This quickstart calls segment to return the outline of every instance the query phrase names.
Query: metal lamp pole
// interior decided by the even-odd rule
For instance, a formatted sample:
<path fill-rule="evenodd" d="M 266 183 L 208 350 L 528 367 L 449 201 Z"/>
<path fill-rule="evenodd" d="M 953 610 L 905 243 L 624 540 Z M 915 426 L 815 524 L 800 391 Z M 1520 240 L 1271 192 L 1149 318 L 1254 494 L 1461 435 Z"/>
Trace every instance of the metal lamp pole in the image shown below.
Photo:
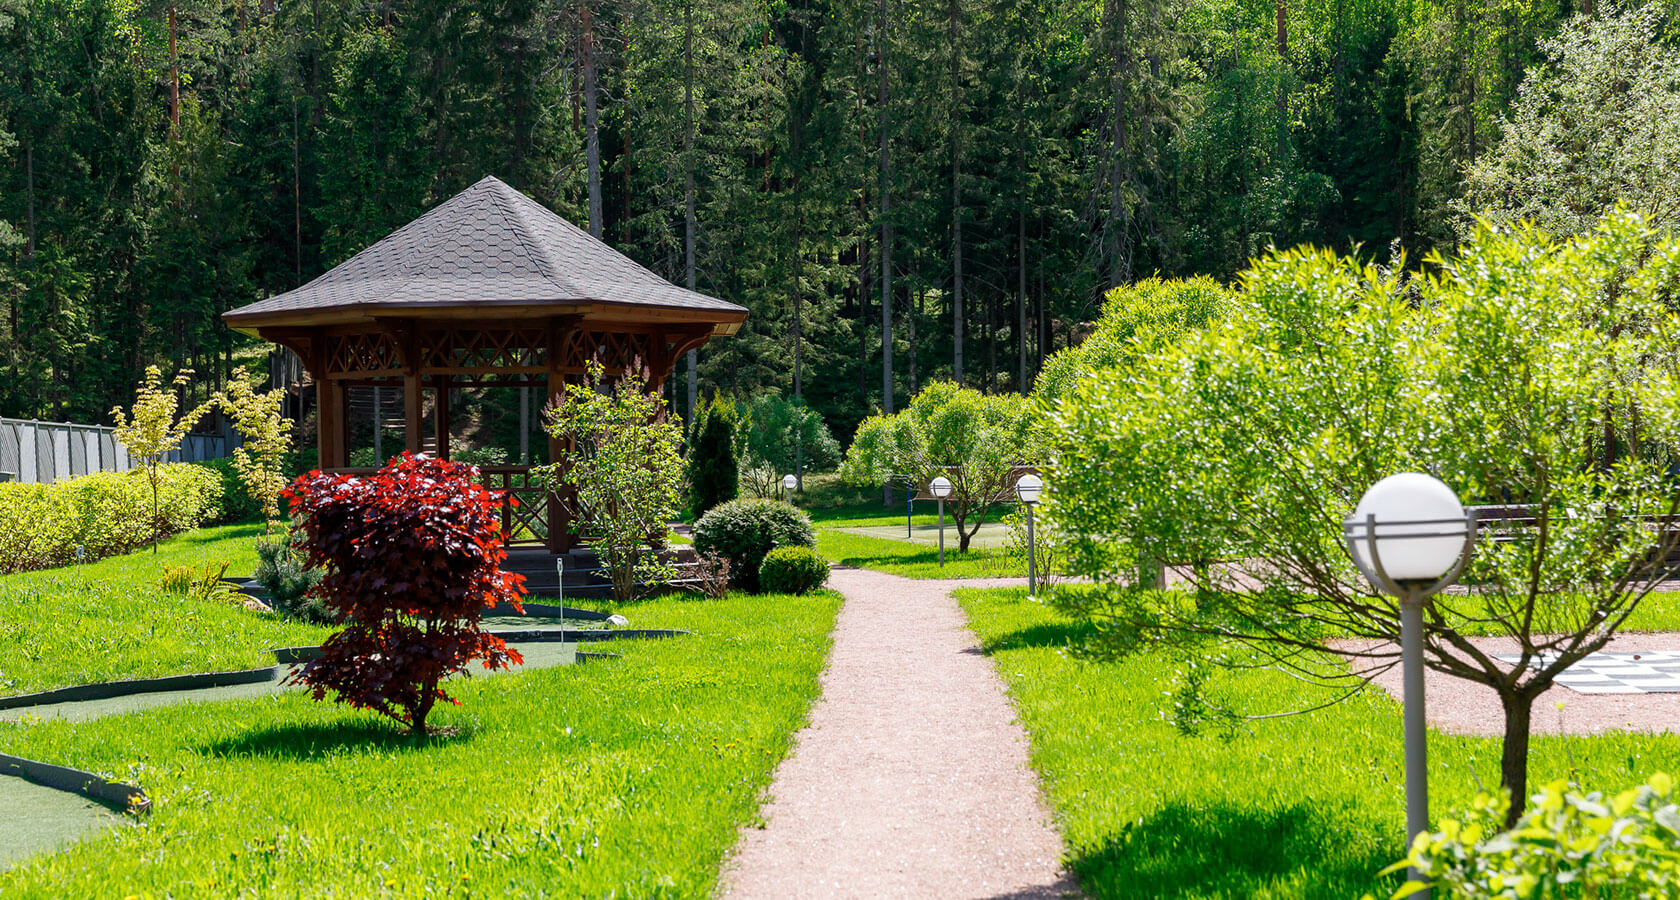
<path fill-rule="evenodd" d="M 943 507 L 945 498 L 951 493 L 952 483 L 946 478 L 941 476 L 933 479 L 929 484 L 929 490 L 937 500 L 938 506 L 939 537 L 938 541 L 939 553 L 939 566 L 944 567 L 944 524 Z"/>
<path fill-rule="evenodd" d="M 1459 507 L 1459 515 L 1446 518 L 1379 519 L 1377 513 L 1355 514 L 1344 521 L 1344 534 L 1351 557 L 1368 581 L 1400 601 L 1408 853 L 1415 836 L 1428 830 L 1427 735 L 1423 653 L 1423 606 L 1426 599 L 1456 581 L 1473 553 L 1477 525 L 1474 513 L 1465 514 Z M 1393 577 L 1384 563 L 1384 547 L 1393 554 L 1404 542 L 1434 540 L 1438 549 L 1449 539 L 1461 539 L 1455 560 L 1436 567 L 1424 563 L 1422 567 L 1446 571 L 1433 577 Z M 1408 881 L 1422 882 L 1425 878 L 1414 868 L 1408 868 Z M 1427 888 L 1411 895 L 1428 900 Z M 1381 483 L 1365 496 L 1376 494 Z"/>
<path fill-rule="evenodd" d="M 1036 546 L 1034 528 L 1033 508 L 1039 500 L 1043 487 L 1043 480 L 1034 474 L 1028 473 L 1019 477 L 1016 482 L 1015 489 L 1018 499 L 1026 507 L 1028 552 L 1029 598 L 1036 597 Z"/>

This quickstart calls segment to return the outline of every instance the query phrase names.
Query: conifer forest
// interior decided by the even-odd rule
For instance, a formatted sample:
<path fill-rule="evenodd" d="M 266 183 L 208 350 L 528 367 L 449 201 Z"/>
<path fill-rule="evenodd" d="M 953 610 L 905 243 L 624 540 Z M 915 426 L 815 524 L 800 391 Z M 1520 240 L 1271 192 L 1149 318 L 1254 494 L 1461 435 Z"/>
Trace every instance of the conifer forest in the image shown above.
<path fill-rule="evenodd" d="M 220 312 L 301 285 L 487 174 L 500 177 L 670 280 L 751 309 L 742 331 L 699 352 L 699 392 L 802 396 L 845 441 L 866 414 L 903 407 L 919 387 L 941 377 L 993 392 L 1026 390 L 1047 355 L 1078 340 L 1109 288 L 1154 275 L 1232 278 L 1265 249 L 1306 243 L 1412 265 L 1453 248 L 1473 214 L 1502 201 L 1493 162 L 1520 117 L 1524 80 L 1563 52 L 1557 39 L 1572 19 L 1602 13 L 1587 0 L 283 0 L 0 0 L 0 416 L 104 423 L 149 365 L 192 366 L 205 396 L 267 348 L 222 326 Z M 1659 3 L 1640 19 L 1645 47 L 1671 47 L 1671 11 Z M 688 368 L 679 364 L 670 397 L 686 416 Z"/>

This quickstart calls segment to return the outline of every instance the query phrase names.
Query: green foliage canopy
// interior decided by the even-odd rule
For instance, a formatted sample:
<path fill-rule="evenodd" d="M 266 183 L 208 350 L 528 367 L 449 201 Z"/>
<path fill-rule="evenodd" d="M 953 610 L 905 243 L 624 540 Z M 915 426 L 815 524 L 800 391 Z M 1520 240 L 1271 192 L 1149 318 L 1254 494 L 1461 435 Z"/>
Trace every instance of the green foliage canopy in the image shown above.
<path fill-rule="evenodd" d="M 741 403 L 737 440 L 744 466 L 743 473 L 755 493 L 761 497 L 775 496 L 784 474 L 828 471 L 835 467 L 840 460 L 840 448 L 819 414 L 802 402 L 783 398 L 778 392 L 768 392 Z"/>
<path fill-rule="evenodd" d="M 739 470 L 736 448 L 736 407 L 728 397 L 714 396 L 711 401 L 700 408 L 690 428 L 688 462 L 688 515 L 697 520 L 713 507 L 735 498 L 738 492 Z"/>
<path fill-rule="evenodd" d="M 1272 663 L 1314 677 L 1336 679 L 1347 670 L 1321 663 L 1331 637 L 1370 640 L 1349 653 L 1363 672 L 1394 663 L 1398 648 L 1398 606 L 1360 579 L 1342 544 L 1340 524 L 1367 486 L 1395 471 L 1431 471 L 1471 503 L 1520 503 L 1533 523 L 1481 542 L 1466 578 L 1472 593 L 1435 595 L 1426 605 L 1426 664 L 1438 671 L 1490 685 L 1505 707 L 1504 782 L 1515 797 L 1524 797 L 1531 702 L 1566 667 L 1603 645 L 1648 591 L 1649 561 L 1672 542 L 1680 498 L 1672 473 L 1680 438 L 1679 324 L 1671 309 L 1680 281 L 1680 243 L 1652 231 L 1638 216 L 1618 214 L 1583 236 L 1562 243 L 1526 226 L 1507 232 L 1480 227 L 1457 258 L 1431 260 L 1438 273 L 1412 278 L 1322 251 L 1292 250 L 1262 259 L 1246 274 L 1222 327 L 1196 333 L 1131 371 L 1113 369 L 1083 380 L 1053 414 L 1045 519 L 1066 539 L 1070 571 L 1112 586 L 1107 592 L 1069 595 L 1076 610 L 1108 624 L 1116 649 L 1143 633 L 1183 637 L 1232 636 Z M 1139 556 L 1193 565 L 1194 605 L 1137 591 L 1131 573 Z M 1461 639 L 1469 631 L 1510 637 L 1522 657 L 1515 672 Z"/>
<path fill-rule="evenodd" d="M 890 417 L 878 415 L 863 421 L 841 467 L 842 478 L 851 484 L 874 485 L 903 480 L 922 490 L 936 477 L 945 476 L 953 485 L 946 502 L 959 534 L 959 552 L 965 552 L 992 504 L 1004 499 L 1016 468 L 1033 461 L 1025 458 L 1035 420 L 1027 399 L 1013 395 L 988 395 L 941 380 L 920 391 L 905 410 Z"/>

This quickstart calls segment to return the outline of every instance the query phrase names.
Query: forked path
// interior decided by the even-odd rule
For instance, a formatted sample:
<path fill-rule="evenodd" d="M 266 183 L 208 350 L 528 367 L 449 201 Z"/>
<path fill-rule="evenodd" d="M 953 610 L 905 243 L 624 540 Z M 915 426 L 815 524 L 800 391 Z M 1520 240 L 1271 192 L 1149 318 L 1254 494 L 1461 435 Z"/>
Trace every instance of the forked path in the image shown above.
<path fill-rule="evenodd" d="M 1028 764 L 1028 743 L 998 679 L 950 592 L 961 586 L 993 586 L 1012 582 L 917 581 L 872 571 L 834 570 L 830 584 L 844 595 L 821 695 L 793 751 L 776 771 L 763 829 L 745 829 L 725 881 L 728 897 L 741 899 L 802 897 L 1058 898 L 1078 895 L 1074 880 L 1060 869 L 1061 841 L 1040 798 L 1037 777 Z"/>

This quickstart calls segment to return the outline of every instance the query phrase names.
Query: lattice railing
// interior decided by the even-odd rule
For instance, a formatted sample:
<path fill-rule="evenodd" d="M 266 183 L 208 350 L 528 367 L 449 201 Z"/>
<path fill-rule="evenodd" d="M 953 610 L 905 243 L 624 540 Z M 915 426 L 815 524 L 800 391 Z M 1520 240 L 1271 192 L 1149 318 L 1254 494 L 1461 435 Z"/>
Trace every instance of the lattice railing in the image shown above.
<path fill-rule="evenodd" d="M 517 500 L 517 505 L 504 503 L 501 509 L 501 520 L 504 534 L 509 536 L 509 545 L 537 545 L 546 543 L 550 530 L 548 490 L 541 479 L 533 475 L 529 466 L 479 466 L 485 487 L 506 493 Z"/>

